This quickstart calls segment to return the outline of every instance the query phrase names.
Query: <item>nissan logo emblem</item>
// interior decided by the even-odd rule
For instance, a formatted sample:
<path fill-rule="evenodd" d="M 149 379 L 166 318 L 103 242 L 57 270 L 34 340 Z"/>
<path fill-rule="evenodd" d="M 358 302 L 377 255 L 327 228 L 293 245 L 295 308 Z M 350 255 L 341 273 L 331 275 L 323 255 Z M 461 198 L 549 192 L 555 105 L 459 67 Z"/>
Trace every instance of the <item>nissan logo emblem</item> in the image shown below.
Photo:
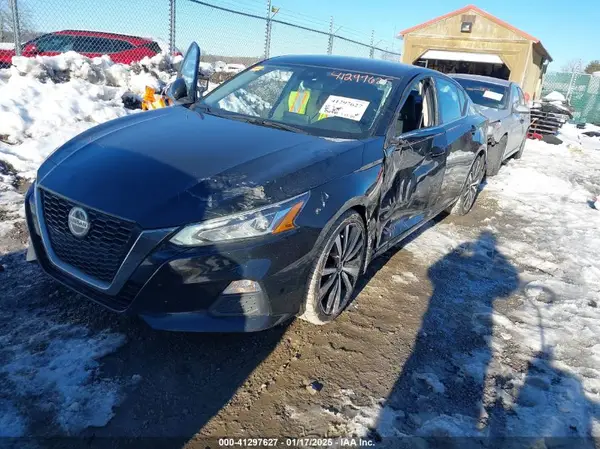
<path fill-rule="evenodd" d="M 68 227 L 72 234 L 76 237 L 82 238 L 86 236 L 89 231 L 90 225 L 87 213 L 82 208 L 78 207 L 73 207 L 70 211 L 68 217 Z"/>

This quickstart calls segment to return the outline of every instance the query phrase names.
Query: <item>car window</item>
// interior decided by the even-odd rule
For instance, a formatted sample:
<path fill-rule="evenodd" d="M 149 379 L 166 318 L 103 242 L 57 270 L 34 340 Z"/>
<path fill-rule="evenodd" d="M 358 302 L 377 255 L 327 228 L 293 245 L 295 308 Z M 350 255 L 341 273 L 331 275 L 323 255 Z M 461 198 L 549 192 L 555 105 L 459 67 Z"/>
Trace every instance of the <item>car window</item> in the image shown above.
<path fill-rule="evenodd" d="M 66 35 L 50 35 L 39 38 L 36 43 L 39 52 L 65 52 L 73 50 L 73 37 Z"/>
<path fill-rule="evenodd" d="M 522 89 L 519 87 L 517 87 L 517 89 L 519 96 L 519 101 L 520 105 L 525 106 L 526 106 L 526 102 Z"/>
<path fill-rule="evenodd" d="M 517 86 L 513 84 L 511 88 L 512 93 L 511 98 L 511 102 L 513 107 L 516 106 L 518 106 L 520 102 L 520 99 L 518 90 Z"/>
<path fill-rule="evenodd" d="M 207 94 L 200 104 L 208 107 L 207 112 L 237 120 L 244 120 L 257 124 L 274 127 L 278 124 L 285 124 L 312 135 L 339 138 L 365 138 L 375 127 L 378 119 L 387 108 L 393 88 L 398 86 L 398 79 L 367 73 L 297 64 L 277 65 L 270 63 L 263 63 L 246 70 Z"/>
<path fill-rule="evenodd" d="M 489 83 L 475 79 L 471 79 L 456 77 L 455 79 L 463 88 L 473 102 L 481 106 L 497 109 L 506 109 L 509 99 L 509 91 L 507 87 L 499 84 Z"/>
<path fill-rule="evenodd" d="M 442 123 L 449 123 L 458 119 L 461 118 L 462 114 L 458 88 L 450 81 L 441 78 L 437 78 L 436 82 L 438 97 L 438 105 Z"/>
<path fill-rule="evenodd" d="M 82 53 L 91 53 L 108 54 L 113 53 L 116 51 L 122 51 L 117 46 L 121 41 L 105 38 L 86 36 L 75 36 L 75 51 Z"/>
<path fill-rule="evenodd" d="M 218 106 L 225 110 L 235 112 L 242 112 L 249 115 L 266 118 L 269 113 L 281 95 L 293 72 L 291 70 L 275 69 L 251 81 L 242 88 L 234 90 L 232 93 L 218 101 Z M 306 95 L 308 96 L 310 101 L 310 95 Z"/>
<path fill-rule="evenodd" d="M 398 135 L 416 130 L 434 126 L 435 120 L 435 114 L 433 98 L 433 91 L 431 79 L 425 78 L 414 83 L 411 87 L 408 95 L 398 115 L 395 126 L 395 135 Z"/>
<path fill-rule="evenodd" d="M 119 52 L 129 50 L 135 47 L 130 43 L 122 40 L 114 39 L 112 41 L 113 48 L 113 52 Z"/>

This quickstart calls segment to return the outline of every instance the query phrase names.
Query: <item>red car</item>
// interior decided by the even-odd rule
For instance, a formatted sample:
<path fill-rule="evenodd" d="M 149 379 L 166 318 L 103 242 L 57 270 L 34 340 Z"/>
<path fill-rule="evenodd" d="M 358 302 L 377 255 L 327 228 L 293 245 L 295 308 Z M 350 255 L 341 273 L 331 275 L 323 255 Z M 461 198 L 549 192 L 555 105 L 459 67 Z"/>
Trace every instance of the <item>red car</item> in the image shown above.
<path fill-rule="evenodd" d="M 163 51 L 168 51 L 168 47 L 163 49 L 159 43 L 151 39 L 132 36 L 101 32 L 65 30 L 46 34 L 29 41 L 23 46 L 22 55 L 28 57 L 33 57 L 38 55 L 53 56 L 70 51 L 74 51 L 88 57 L 95 57 L 105 55 L 109 55 L 114 62 L 128 64 L 139 61 L 147 56 L 151 57 Z M 14 50 L 0 50 L 0 68 L 11 66 L 12 57 L 16 55 Z"/>

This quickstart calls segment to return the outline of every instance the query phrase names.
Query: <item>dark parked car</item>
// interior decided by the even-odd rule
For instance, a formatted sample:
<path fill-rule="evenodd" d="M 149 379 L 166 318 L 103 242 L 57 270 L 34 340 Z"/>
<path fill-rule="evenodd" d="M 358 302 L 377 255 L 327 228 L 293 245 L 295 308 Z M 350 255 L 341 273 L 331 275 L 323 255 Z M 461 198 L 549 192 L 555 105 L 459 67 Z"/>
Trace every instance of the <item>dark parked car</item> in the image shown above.
<path fill-rule="evenodd" d="M 151 39 L 125 35 L 92 31 L 64 30 L 42 35 L 22 45 L 22 56 L 29 57 L 40 56 L 53 56 L 70 51 L 74 51 L 90 58 L 105 55 L 109 55 L 114 62 L 128 64 L 142 60 L 146 56 L 151 57 L 168 50 L 158 42 Z M 0 68 L 11 66 L 12 57 L 16 55 L 14 50 L 0 50 Z"/>
<path fill-rule="evenodd" d="M 527 132 L 530 125 L 530 111 L 526 104 L 524 95 L 519 85 L 513 82 L 486 76 L 459 74 L 451 75 L 464 88 L 480 112 L 489 119 L 488 132 L 488 151 L 487 176 L 495 176 L 505 160 L 514 155 L 514 159 L 520 159 L 523 153 L 527 137 Z"/>
<path fill-rule="evenodd" d="M 256 64 L 201 98 L 197 95 L 199 48 L 193 43 L 182 64 L 181 73 L 168 92 L 179 105 L 113 120 L 88 130 L 61 146 L 43 163 L 26 197 L 27 220 L 32 240 L 28 258 L 37 258 L 42 268 L 54 278 L 114 311 L 140 314 L 153 328 L 186 331 L 258 331 L 297 315 L 313 323 L 324 324 L 334 319 L 349 304 L 357 281 L 369 262 L 445 209 L 465 215 L 473 206 L 486 166 L 485 118 L 476 112 L 462 87 L 447 76 L 424 68 L 371 59 L 325 56 L 283 56 Z"/>

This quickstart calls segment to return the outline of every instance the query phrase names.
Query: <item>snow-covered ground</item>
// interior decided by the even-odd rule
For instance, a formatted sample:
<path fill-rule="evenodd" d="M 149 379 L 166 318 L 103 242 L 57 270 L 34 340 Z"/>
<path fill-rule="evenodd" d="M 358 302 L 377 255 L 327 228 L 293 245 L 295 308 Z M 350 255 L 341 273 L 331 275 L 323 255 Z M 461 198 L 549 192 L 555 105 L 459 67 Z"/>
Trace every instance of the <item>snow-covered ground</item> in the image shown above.
<path fill-rule="evenodd" d="M 455 435 L 572 436 L 593 433 L 600 436 L 600 307 L 600 211 L 592 206 L 600 191 L 600 138 L 587 137 L 572 125 L 564 126 L 559 137 L 565 141 L 559 146 L 529 140 L 522 160 L 509 162 L 484 188 L 479 198 L 493 213 L 478 227 L 444 222 L 431 227 L 404 248 L 428 268 L 434 291 L 415 353 L 457 328 L 467 328 L 461 351 L 446 346 L 445 357 L 420 355 L 418 368 L 400 380 L 388 398 L 373 398 L 369 406 L 357 405 L 352 390 L 340 391 L 340 403 L 354 410 L 350 416 L 338 411 L 323 410 L 323 415 L 344 421 L 349 432 L 365 436 L 374 428 L 382 435 Z M 70 53 L 53 58 L 17 59 L 15 67 L 0 71 L 0 159 L 17 169 L 15 174 L 0 164 L 0 239 L 23 219 L 22 194 L 17 191 L 16 177 L 32 178 L 39 164 L 61 143 L 93 125 L 134 112 L 123 107 L 123 94 L 140 95 L 147 84 L 159 88 L 173 77 L 172 62 L 162 55 L 129 68 L 102 58 L 91 60 Z M 28 424 L 19 402 L 20 398 L 34 398 L 41 412 L 52 413 L 63 432 L 76 432 L 90 426 L 101 426 L 109 421 L 122 397 L 122 380 L 99 377 L 97 360 L 125 344 L 123 334 L 93 331 L 81 324 L 56 324 L 52 309 L 31 307 L 1 321 L 12 324 L 0 330 L 0 378 L 7 382 L 0 389 L 0 436 L 25 435 Z M 480 388 L 477 417 L 455 394 L 468 384 L 470 393 Z M 435 284 L 460 271 L 459 285 L 436 292 Z M 403 286 L 422 281 L 412 274 L 399 274 L 391 281 Z M 0 314 L 12 313 L 19 308 L 1 308 Z M 478 338 L 488 342 L 482 347 L 471 343 Z M 408 415 L 403 405 L 417 409 Z M 445 410 L 433 416 L 428 410 Z M 589 126 L 583 131 L 600 129 Z M 449 337 L 446 344 L 456 343 Z"/>

